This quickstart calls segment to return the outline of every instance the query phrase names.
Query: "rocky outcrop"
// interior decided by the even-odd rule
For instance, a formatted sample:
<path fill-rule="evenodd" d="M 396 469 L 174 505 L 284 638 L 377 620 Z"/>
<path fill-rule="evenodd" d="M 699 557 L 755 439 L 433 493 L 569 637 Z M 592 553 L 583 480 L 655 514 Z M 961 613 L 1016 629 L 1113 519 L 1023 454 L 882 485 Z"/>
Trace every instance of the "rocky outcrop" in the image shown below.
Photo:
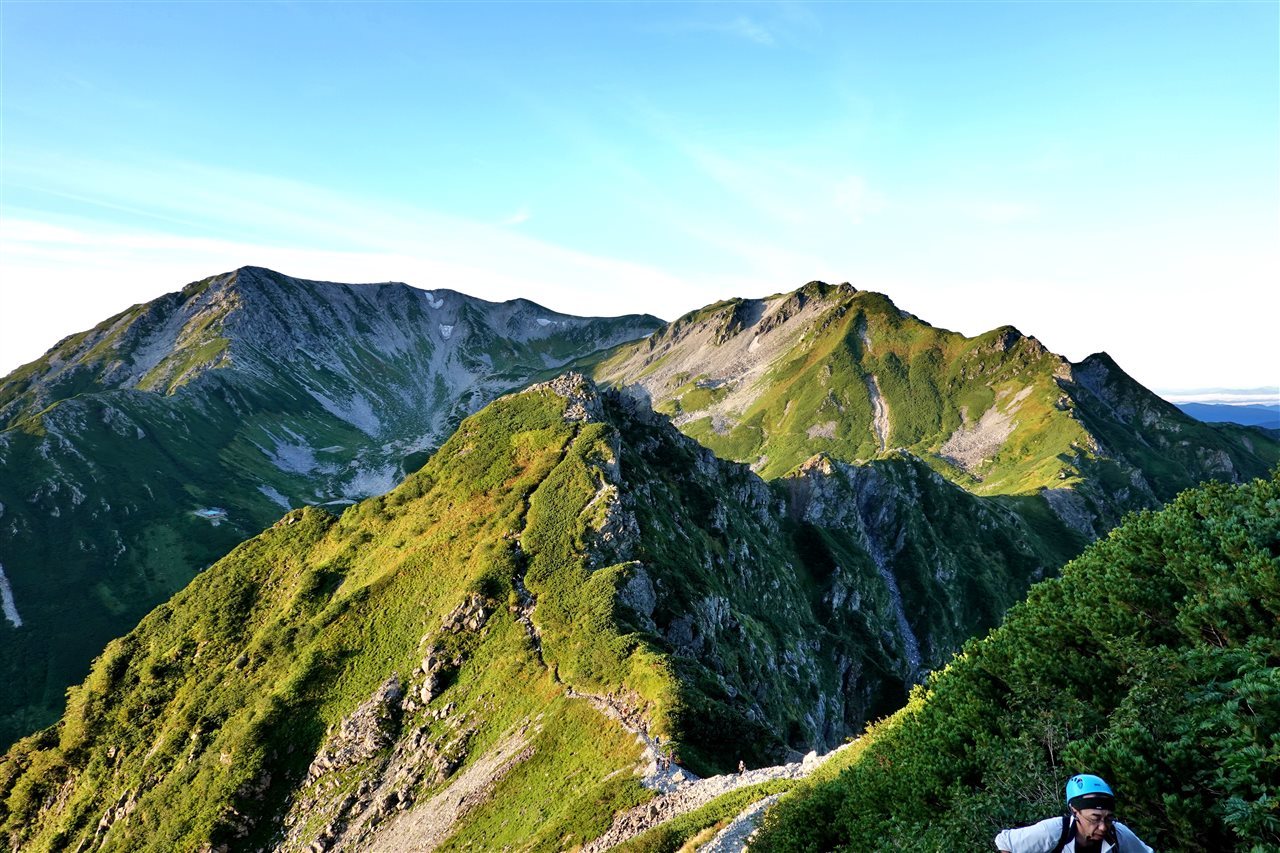
<path fill-rule="evenodd" d="M 528 743 L 537 730 L 536 725 L 526 725 L 501 741 L 454 779 L 447 788 L 411 809 L 398 809 L 399 814 L 390 815 L 384 828 L 360 844 L 357 849 L 393 853 L 409 850 L 425 853 L 434 849 L 449 836 L 459 821 L 475 808 L 491 799 L 495 788 L 511 771 L 534 755 L 534 748 Z"/>
<path fill-rule="evenodd" d="M 466 659 L 465 645 L 458 640 L 482 631 L 497 608 L 494 602 L 477 593 L 470 593 L 442 619 L 439 631 L 421 638 L 425 654 L 406 686 L 396 674 L 388 678 L 328 735 L 308 769 L 301 791 L 285 818 L 286 838 L 275 848 L 280 851 L 322 851 L 355 849 L 383 836 L 383 828 L 407 810 L 416 809 L 434 813 L 434 805 L 415 803 L 421 792 L 445 783 L 463 764 L 478 722 L 457 714 L 452 703 L 430 707 Z M 431 801 L 436 803 L 443 794 L 436 794 Z"/>
<path fill-rule="evenodd" d="M 531 385 L 526 392 L 536 392 L 544 389 L 566 399 L 564 417 L 566 421 L 583 422 L 600 419 L 601 411 L 598 394 L 594 384 L 589 381 L 580 373 L 571 371 L 560 375 L 548 382 Z"/>
<path fill-rule="evenodd" d="M 1085 497 L 1073 489 L 1043 489 L 1041 495 L 1055 515 L 1066 525 L 1088 539 L 1096 538 L 1098 534 L 1096 526 L 1098 515 Z"/>
<path fill-rule="evenodd" d="M 864 619 L 889 651 L 890 665 L 909 684 L 919 679 L 926 670 L 941 664 L 973 629 L 974 613 L 985 611 L 992 625 L 1027 585 L 1050 569 L 1031 545 L 1037 537 L 1024 519 L 1001 504 L 972 497 L 908 454 L 858 467 L 819 456 L 810 459 L 794 476 L 786 478 L 792 519 L 852 537 L 870 559 L 873 574 L 864 565 L 835 559 L 822 597 L 833 611 Z M 958 553 L 957 531 L 965 531 L 974 539 L 966 548 L 984 549 L 992 555 L 983 568 L 999 570 L 983 581 Z"/>
<path fill-rule="evenodd" d="M 287 837 L 274 848 L 280 852 L 306 850 L 310 853 L 361 848 L 398 815 L 414 807 L 420 790 L 444 783 L 461 766 L 467 755 L 467 744 L 474 730 L 463 721 L 450 718 L 451 708 L 445 707 L 431 716 L 448 722 L 444 735 L 433 735 L 426 719 L 413 724 L 392 743 L 384 743 L 381 754 L 371 754 L 360 763 L 323 770 L 317 775 L 308 774 L 307 783 L 283 822 Z M 361 772 L 343 774 L 340 770 L 356 768 Z"/>
<path fill-rule="evenodd" d="M 397 734 L 403 690 L 400 678 L 393 674 L 364 702 L 331 733 L 307 771 L 307 783 L 312 783 L 323 775 L 343 770 L 368 760 L 391 743 Z"/>

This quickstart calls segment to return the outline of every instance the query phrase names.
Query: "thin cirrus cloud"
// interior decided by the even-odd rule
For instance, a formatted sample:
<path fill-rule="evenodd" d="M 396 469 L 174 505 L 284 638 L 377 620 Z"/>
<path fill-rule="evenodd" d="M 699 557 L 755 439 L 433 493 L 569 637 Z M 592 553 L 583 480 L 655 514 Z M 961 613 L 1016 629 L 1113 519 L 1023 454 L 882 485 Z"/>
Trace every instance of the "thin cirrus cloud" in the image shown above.
<path fill-rule="evenodd" d="M 403 281 L 421 288 L 446 287 L 494 301 L 533 296 L 548 308 L 579 314 L 614 315 L 648 309 L 671 317 L 686 310 L 690 292 L 698 292 L 699 283 L 682 280 L 660 269 L 567 250 L 505 231 L 463 223 L 453 233 L 453 252 L 425 252 L 422 245 L 382 238 L 376 246 L 346 250 L 177 235 L 154 230 L 127 230 L 94 222 L 56 223 L 34 219 L 5 219 L 0 245 L 0 278 L 6 282 L 0 319 L 0 373 L 34 359 L 64 336 L 88 328 L 131 305 L 176 290 L 186 283 L 248 264 L 264 266 L 303 278 L 350 282 Z M 619 294 L 646 293 L 646 308 L 620 303 Z M 50 291 L 58 293 L 58 312 L 47 311 Z"/>
<path fill-rule="evenodd" d="M 703 19 L 696 20 L 676 19 L 647 23 L 643 28 L 648 31 L 670 34 L 697 34 L 712 33 L 764 47 L 774 47 L 778 44 L 781 31 L 794 22 L 795 15 L 776 15 L 767 25 L 755 17 L 740 15 L 729 19 L 719 18 L 713 20 Z"/>
<path fill-rule="evenodd" d="M 507 226 L 517 226 L 529 221 L 533 217 L 527 206 L 522 206 L 514 212 L 501 220 L 500 224 Z"/>
<path fill-rule="evenodd" d="M 742 214 L 749 211 L 757 226 L 772 230 L 780 228 L 812 233 L 815 223 L 837 220 L 856 223 L 886 207 L 885 193 L 873 189 L 865 176 L 856 172 L 857 162 L 833 160 L 826 149 L 786 150 L 736 144 L 730 139 L 713 139 L 688 131 L 679 119 L 647 102 L 633 101 L 628 106 L 628 117 L 637 131 L 644 134 L 657 150 L 665 150 L 681 160 L 693 175 L 731 202 L 736 218 L 749 228 Z"/>
<path fill-rule="evenodd" d="M 531 211 L 524 205 L 504 221 L 488 224 L 394 202 L 354 197 L 300 182 L 192 164 L 158 164 L 146 167 L 65 162 L 61 170 L 43 173 L 28 166 L 10 184 L 45 202 L 74 194 L 76 215 L 59 215 L 49 203 L 24 208 L 7 204 L 0 236 L 0 279 L 6 282 L 0 314 L 0 373 L 33 359 L 65 335 L 82 330 L 130 305 L 179 288 L 185 283 L 247 264 L 267 266 L 298 277 L 345 281 L 403 281 L 419 287 L 450 287 L 491 301 L 533 296 L 549 308 L 587 314 L 612 315 L 644 311 L 669 318 L 722 296 L 714 281 L 692 281 L 654 265 L 598 255 L 534 238 L 511 226 L 530 221 Z M 50 292 L 62 293 L 57 313 L 46 310 Z M 111 212 L 110 218 L 85 215 L 94 210 Z"/>
<path fill-rule="evenodd" d="M 771 31 L 751 18 L 744 16 L 739 16 L 729 23 L 718 28 L 723 32 L 742 38 L 760 45 L 771 46 L 775 45 L 775 39 Z"/>

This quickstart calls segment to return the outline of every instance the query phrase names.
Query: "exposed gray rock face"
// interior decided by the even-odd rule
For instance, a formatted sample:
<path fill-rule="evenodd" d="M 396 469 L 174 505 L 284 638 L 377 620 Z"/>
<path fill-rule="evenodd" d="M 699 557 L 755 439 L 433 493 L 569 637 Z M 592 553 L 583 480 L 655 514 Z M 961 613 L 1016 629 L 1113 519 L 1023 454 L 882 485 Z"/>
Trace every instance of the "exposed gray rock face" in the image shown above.
<path fill-rule="evenodd" d="M 896 669 L 907 684 L 917 681 L 926 670 L 942 664 L 970 631 L 975 611 L 987 613 L 983 621 L 994 623 L 1030 580 L 1041 576 L 1049 569 L 1029 544 L 1034 538 L 1021 517 L 995 502 L 972 498 L 912 457 L 904 456 L 859 467 L 817 456 L 786 480 L 790 493 L 792 516 L 802 522 L 851 536 L 871 559 L 874 575 L 855 563 L 836 561 L 823 598 L 834 611 L 870 618 L 879 637 L 892 652 Z M 977 578 L 963 556 L 956 535 L 957 526 L 979 547 L 991 549 L 991 568 L 999 568 L 989 578 Z"/>
<path fill-rule="evenodd" d="M 341 723 L 337 731 L 333 732 L 317 754 L 307 772 L 307 782 L 311 783 L 324 774 L 342 770 L 367 760 L 391 743 L 397 732 L 401 699 L 403 691 L 399 676 L 393 675 L 386 680 L 376 692 Z"/>
<path fill-rule="evenodd" d="M 485 625 L 494 610 L 493 604 L 478 593 L 469 593 L 465 600 L 445 617 L 442 624 L 442 630 L 455 634 L 465 631 L 477 632 Z"/>
<path fill-rule="evenodd" d="M 646 633 L 705 689 L 715 711 L 735 721 L 724 728 L 722 751 L 771 743 L 769 756 L 777 761 L 796 749 L 827 748 L 855 732 L 888 701 L 948 657 L 972 632 L 975 620 L 993 625 L 1026 585 L 1050 568 L 1022 538 L 1035 539 L 1015 512 L 965 493 L 912 457 L 898 454 L 869 466 L 853 466 L 816 456 L 794 476 L 770 485 L 741 464 L 718 459 L 625 395 L 605 394 L 601 418 L 617 425 L 622 440 L 609 444 L 615 457 L 597 460 L 597 493 L 589 508 L 596 518 L 627 518 L 626 547 L 589 538 L 589 566 L 616 568 L 618 617 Z M 626 427 L 632 417 L 646 429 Z"/>
<path fill-rule="evenodd" d="M 645 627 L 655 631 L 653 616 L 657 603 L 657 594 L 652 580 L 641 564 L 637 563 L 630 578 L 619 591 L 618 597 L 619 603 L 630 609 L 635 616 Z"/>
<path fill-rule="evenodd" d="M 530 391 L 545 388 L 564 398 L 567 403 L 564 416 L 567 421 L 579 421 L 600 420 L 601 412 L 598 395 L 595 386 L 580 373 L 570 371 L 563 374 L 548 382 L 530 387 Z"/>
<path fill-rule="evenodd" d="M 458 822 L 474 809 L 491 799 L 498 783 L 521 764 L 533 757 L 535 750 L 528 742 L 537 728 L 526 726 L 501 741 L 455 778 L 447 788 L 416 807 L 398 809 L 397 813 L 388 815 L 384 828 L 346 849 L 400 853 L 407 850 L 432 851 L 446 840 Z"/>
<path fill-rule="evenodd" d="M 997 397 L 997 401 L 975 422 L 961 425 L 943 444 L 939 452 L 944 459 L 974 476 L 978 476 L 980 468 L 1000 451 L 1016 426 L 1015 416 L 1021 404 L 1034 389 L 1029 385 L 1007 400 Z"/>
<path fill-rule="evenodd" d="M 1095 525 L 1097 517 L 1086 498 L 1071 489 L 1046 489 L 1040 493 L 1057 517 L 1074 530 L 1090 539 L 1096 538 L 1097 532 Z"/>
<path fill-rule="evenodd" d="M 698 413 L 697 418 L 708 414 L 720 419 L 720 429 L 726 430 L 737 422 L 741 412 L 753 402 L 757 383 L 782 355 L 799 343 L 806 330 L 829 306 L 828 302 L 798 292 L 787 297 L 738 301 L 727 316 L 698 321 L 682 318 L 671 324 L 661 341 L 652 339 L 615 369 L 618 376 L 638 376 L 636 380 L 623 383 L 626 393 L 645 400 L 671 385 L 680 385 L 679 376 L 706 374 L 715 378 L 715 387 L 725 392 L 711 410 Z M 676 426 L 682 425 L 687 418 L 676 416 Z M 853 287 L 842 285 L 842 292 L 853 293 Z"/>
<path fill-rule="evenodd" d="M 357 741 L 358 747 L 347 755 L 352 764 L 318 768 L 314 763 L 300 794 L 284 820 L 285 834 L 276 851 L 320 851 L 362 849 L 396 816 L 414 807 L 418 791 L 424 786 L 438 785 L 454 774 L 467 755 L 467 743 L 474 729 L 459 720 L 444 737 L 432 737 L 426 722 L 413 722 L 394 736 L 388 731 Z M 370 704 L 383 708 L 390 696 L 376 694 L 356 712 L 367 711 Z M 442 709 L 441 720 L 447 717 L 450 709 Z M 374 743 L 380 744 L 377 750 L 366 751 Z"/>
<path fill-rule="evenodd" d="M 420 645 L 427 650 L 420 666 L 415 669 L 406 689 L 397 675 L 392 675 L 329 734 L 310 766 L 299 795 L 284 819 L 285 837 L 275 848 L 279 851 L 320 851 L 366 849 L 408 849 L 387 844 L 387 838 L 403 838 L 405 826 L 419 826 L 420 836 L 413 839 L 413 849 L 430 849 L 429 839 L 443 840 L 454 822 L 482 800 L 507 771 L 533 754 L 526 747 L 528 728 L 504 746 L 500 745 L 454 782 L 421 803 L 416 801 L 424 788 L 437 787 L 451 778 L 465 761 L 477 722 L 456 713 L 453 704 L 431 706 L 449 678 L 464 661 L 465 653 L 448 649 L 454 638 L 483 631 L 497 605 L 477 593 L 471 593 L 442 619 L 439 631 L 423 637 Z M 407 823 L 399 818 L 412 809 L 413 816 Z"/>

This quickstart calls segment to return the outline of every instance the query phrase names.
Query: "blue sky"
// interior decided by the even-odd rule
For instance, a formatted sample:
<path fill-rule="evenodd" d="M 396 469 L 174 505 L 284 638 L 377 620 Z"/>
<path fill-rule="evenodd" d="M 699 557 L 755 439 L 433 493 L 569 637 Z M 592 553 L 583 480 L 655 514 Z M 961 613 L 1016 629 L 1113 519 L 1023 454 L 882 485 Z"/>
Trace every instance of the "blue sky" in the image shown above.
<path fill-rule="evenodd" d="M 37 357 L 57 340 L 130 305 L 241 264 L 261 264 L 303 277 L 450 287 L 492 300 L 523 296 L 565 312 L 602 314 L 647 311 L 668 319 L 717 299 L 786 291 L 817 277 L 886 292 L 906 311 L 970 335 L 1009 322 L 1075 360 L 1103 348 L 1151 388 L 1280 385 L 1275 328 L 1280 299 L 1280 20 L 1275 3 L 850 3 L 846 4 L 398 3 L 30 3 L 0 2 L 0 373 Z"/>

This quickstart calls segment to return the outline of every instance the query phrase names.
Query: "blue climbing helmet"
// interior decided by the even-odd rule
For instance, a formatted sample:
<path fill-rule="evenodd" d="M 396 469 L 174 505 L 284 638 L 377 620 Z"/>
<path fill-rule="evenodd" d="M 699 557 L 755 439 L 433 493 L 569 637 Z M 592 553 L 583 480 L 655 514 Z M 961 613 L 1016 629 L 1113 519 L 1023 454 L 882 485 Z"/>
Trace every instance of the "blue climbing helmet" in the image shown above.
<path fill-rule="evenodd" d="M 1079 774 L 1070 778 L 1067 782 L 1065 790 L 1065 798 L 1068 804 L 1079 809 L 1085 801 L 1108 802 L 1111 804 L 1102 807 L 1113 808 L 1115 796 L 1110 786 L 1100 777 L 1090 774 Z"/>

